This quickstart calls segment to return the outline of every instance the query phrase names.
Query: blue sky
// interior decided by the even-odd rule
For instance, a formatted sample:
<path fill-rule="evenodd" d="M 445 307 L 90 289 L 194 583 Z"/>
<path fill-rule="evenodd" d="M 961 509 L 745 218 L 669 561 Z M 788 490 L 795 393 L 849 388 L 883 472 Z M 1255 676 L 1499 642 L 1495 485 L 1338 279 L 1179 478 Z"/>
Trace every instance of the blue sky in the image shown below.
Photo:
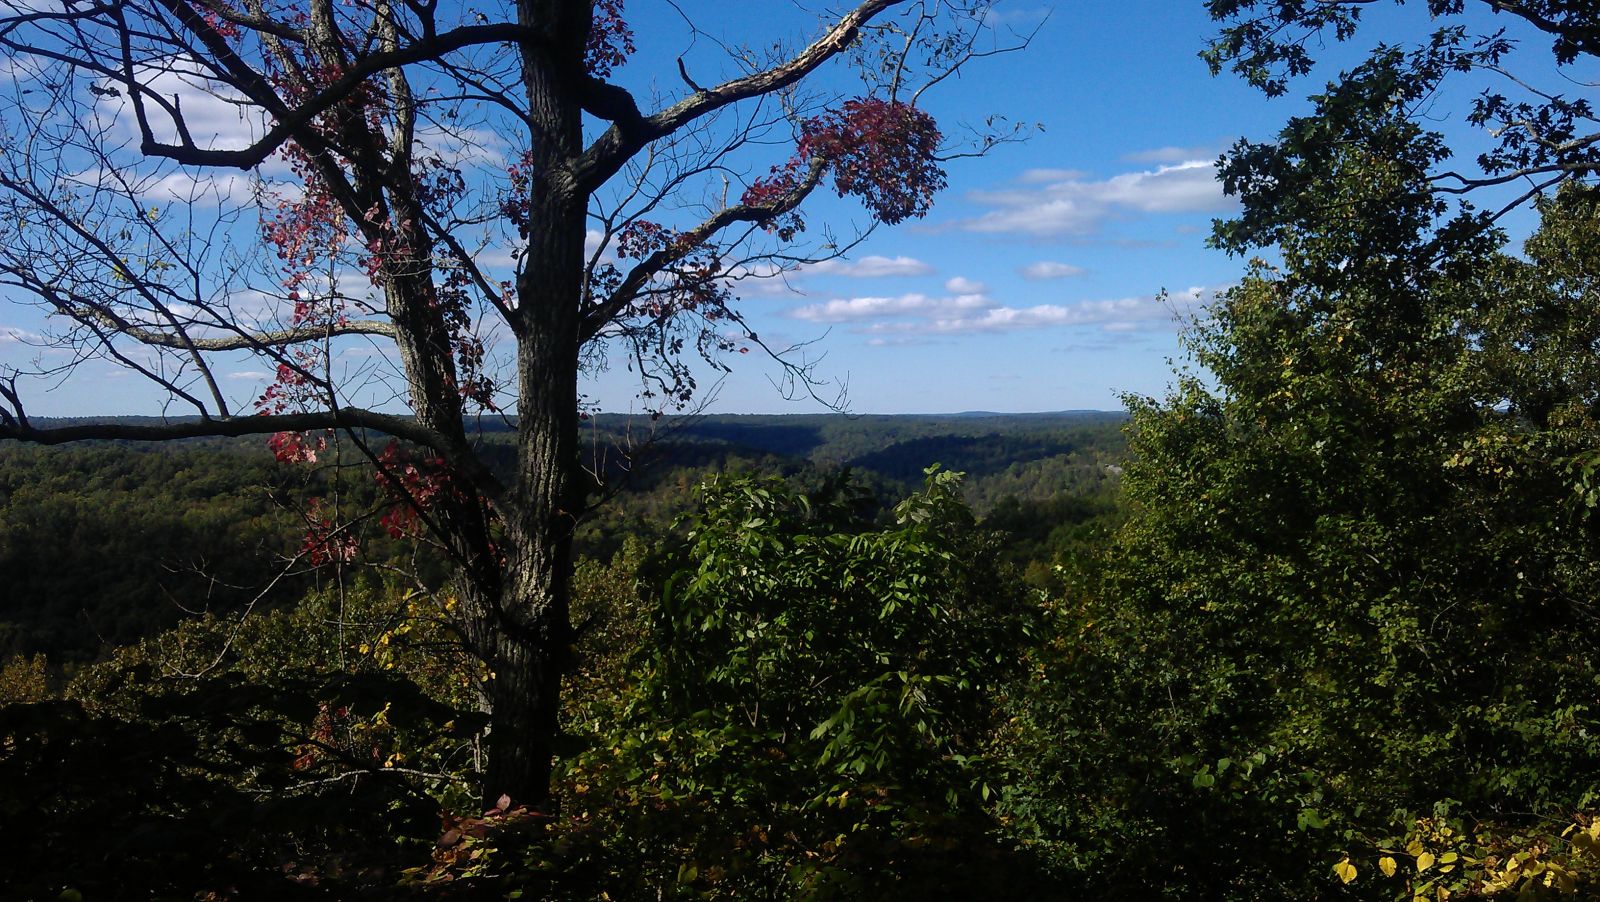
<path fill-rule="evenodd" d="M 818 340 L 810 349 L 824 355 L 817 375 L 847 384 L 851 410 L 864 413 L 1045 410 L 1118 407 L 1120 391 L 1157 392 L 1168 382 L 1180 316 L 1237 276 L 1241 264 L 1203 247 L 1212 219 L 1233 209 L 1213 179 L 1212 163 L 1241 133 L 1264 138 L 1290 107 L 1268 102 L 1231 78 L 1211 78 L 1197 54 L 1211 28 L 1198 2 L 1044 5 L 1024 1 L 1000 6 L 1004 28 L 1038 32 L 1026 51 L 973 62 L 960 79 L 932 90 L 924 103 L 943 123 L 976 122 L 993 113 L 1040 126 L 1026 141 L 948 166 L 950 185 L 926 219 L 876 231 L 851 257 L 747 296 L 742 308 L 752 325 L 768 342 Z M 771 384 L 772 368 L 746 357 L 721 384 L 713 411 L 779 412 L 817 409 L 815 402 L 786 402 Z M 725 19 L 732 35 L 751 7 L 729 6 Z M 603 382 L 608 397 L 626 394 L 624 381 Z M 1174 303 L 1156 300 L 1165 289 Z"/>
<path fill-rule="evenodd" d="M 948 166 L 949 186 L 927 218 L 876 230 L 847 256 L 776 279 L 741 282 L 741 309 L 750 325 L 771 347 L 802 343 L 818 377 L 848 387 L 849 410 L 862 414 L 1118 408 L 1120 392 L 1159 394 L 1170 381 L 1182 322 L 1240 274 L 1244 262 L 1204 248 L 1212 220 L 1234 209 L 1212 176 L 1218 154 L 1239 137 L 1267 139 L 1304 101 L 1267 99 L 1229 75 L 1213 78 L 1196 55 L 1214 29 L 1198 1 L 1063 4 L 1010 0 L 997 7 L 999 32 L 1037 32 L 1026 51 L 978 60 L 929 92 L 923 102 L 949 134 L 993 114 L 1029 124 L 1030 139 Z M 680 3 L 699 23 L 696 35 L 673 4 L 635 0 L 628 7 L 640 51 L 615 76 L 641 97 L 683 90 L 675 66 L 680 56 L 701 84 L 736 73 L 725 47 L 799 42 L 815 32 L 816 19 L 788 1 Z M 58 384 L 33 386 L 30 409 L 36 416 L 160 412 L 159 398 L 137 379 L 95 362 Z M 733 358 L 733 373 L 702 394 L 709 412 L 811 412 L 822 409 L 814 400 L 785 400 L 778 368 L 753 354 Z M 0 302 L 0 363 L 20 364 L 36 353 L 25 340 L 49 328 L 34 309 Z M 609 411 L 639 410 L 638 385 L 624 365 L 587 376 L 582 390 L 594 406 Z M 846 233 L 866 218 L 854 204 L 823 196 L 810 210 L 813 235 L 828 221 Z M 260 364 L 242 360 L 224 376 L 230 391 L 247 400 L 262 389 Z M 816 82 L 822 92 L 849 97 L 852 74 L 837 65 Z M 1435 117 L 1446 132 L 1459 133 L 1459 105 L 1442 98 Z M 1342 50 L 1297 91 L 1302 95 L 1354 56 Z M 1416 35 L 1417 10 L 1380 8 L 1377 12 Z M 359 348 L 349 365 L 364 373 Z M 219 120 L 219 134 L 239 126 Z"/>

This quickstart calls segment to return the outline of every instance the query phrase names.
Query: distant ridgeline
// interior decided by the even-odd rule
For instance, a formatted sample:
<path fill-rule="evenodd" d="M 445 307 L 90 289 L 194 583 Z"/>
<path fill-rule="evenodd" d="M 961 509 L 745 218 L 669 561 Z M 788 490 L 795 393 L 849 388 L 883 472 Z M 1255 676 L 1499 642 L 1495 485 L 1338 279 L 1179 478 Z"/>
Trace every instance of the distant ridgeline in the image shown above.
<path fill-rule="evenodd" d="M 60 662 L 86 659 L 170 626 L 188 612 L 235 610 L 277 579 L 265 602 L 296 599 L 316 584 L 318 574 L 285 565 L 301 545 L 308 498 L 336 494 L 353 510 L 376 499 L 371 474 L 335 465 L 362 461 L 354 447 L 325 453 L 317 468 L 279 466 L 262 436 L 157 442 L 97 441 L 53 447 L 0 443 L 0 657 L 41 650 Z M 769 471 L 815 486 L 849 469 L 852 480 L 881 499 L 898 498 L 921 481 L 930 464 L 967 474 L 966 498 L 981 517 L 1003 504 L 1006 529 L 1017 521 L 1019 503 L 1038 511 L 1065 509 L 1045 504 L 1063 496 L 1096 498 L 1109 505 L 1126 452 L 1122 412 L 1074 411 L 1042 414 L 665 416 L 598 415 L 587 422 L 584 448 L 614 496 L 591 515 L 579 534 L 580 553 L 608 558 L 628 535 L 661 536 L 676 515 L 692 508 L 694 488 L 706 472 Z M 492 465 L 510 463 L 514 419 L 484 418 L 477 429 Z M 412 551 L 374 527 L 362 553 L 379 559 Z M 138 426 L 164 422 L 151 416 L 37 420 L 43 426 L 112 422 Z"/>

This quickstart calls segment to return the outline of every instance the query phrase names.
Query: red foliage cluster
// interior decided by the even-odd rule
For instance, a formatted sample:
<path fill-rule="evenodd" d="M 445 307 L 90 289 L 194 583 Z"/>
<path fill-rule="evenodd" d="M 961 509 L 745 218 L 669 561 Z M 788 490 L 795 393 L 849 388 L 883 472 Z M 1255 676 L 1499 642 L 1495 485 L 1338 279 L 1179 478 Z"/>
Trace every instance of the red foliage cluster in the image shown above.
<path fill-rule="evenodd" d="M 470 278 L 464 267 L 458 264 L 454 266 L 443 264 L 445 274 L 442 282 L 435 291 L 433 302 L 437 307 L 449 331 L 451 348 L 457 363 L 457 389 L 461 397 L 491 411 L 498 409 L 494 397 L 497 387 L 484 371 L 486 348 L 484 342 L 472 331 L 473 325 L 470 313 Z"/>
<path fill-rule="evenodd" d="M 295 352 L 298 368 L 285 362 L 278 365 L 274 382 L 267 387 L 254 403 L 260 414 L 280 414 L 293 410 L 304 409 L 316 400 L 317 385 L 307 374 L 320 366 L 321 354 L 315 350 L 308 351 L 303 350 Z"/>
<path fill-rule="evenodd" d="M 598 78 L 606 78 L 610 76 L 614 68 L 624 64 L 628 56 L 635 52 L 634 35 L 623 16 L 624 0 L 598 0 L 594 4 L 592 21 L 585 53 L 585 65 L 590 74 Z"/>
<path fill-rule="evenodd" d="M 196 4 L 203 20 L 218 36 L 228 40 L 237 40 L 241 33 L 237 25 L 222 18 L 219 11 L 226 9 L 232 12 L 231 8 L 215 0 Z"/>
<path fill-rule="evenodd" d="M 531 230 L 531 204 L 530 199 L 535 161 L 531 150 L 523 153 L 518 160 L 507 167 L 510 186 L 506 195 L 500 205 L 501 212 L 515 226 L 522 237 L 527 238 Z"/>
<path fill-rule="evenodd" d="M 909 104 L 872 98 L 858 98 L 845 102 L 838 110 L 804 121 L 795 156 L 755 181 L 743 192 L 741 203 L 757 207 L 777 208 L 798 187 L 812 162 L 819 159 L 832 169 L 837 194 L 858 196 L 877 221 L 892 225 L 927 213 L 935 194 L 946 186 L 947 179 L 936 157 L 942 134 L 931 116 Z M 805 224 L 797 211 L 775 212 L 757 224 L 787 241 L 804 231 Z"/>
<path fill-rule="evenodd" d="M 722 280 L 724 273 L 722 260 L 713 249 L 699 244 L 696 233 L 681 233 L 649 220 L 634 220 L 618 232 L 616 242 L 618 257 L 642 259 L 662 251 L 676 257 L 662 273 L 660 282 L 629 306 L 631 315 L 647 315 L 656 320 L 664 320 L 682 311 L 698 312 L 708 320 L 721 318 L 732 295 Z M 600 268 L 591 280 L 591 290 L 607 284 L 612 291 L 620 281 L 620 274 L 610 266 Z M 676 345 L 668 341 L 668 349 L 674 353 L 682 349 L 680 339 Z"/>
<path fill-rule="evenodd" d="M 682 238 L 678 233 L 658 223 L 642 219 L 630 222 L 617 233 L 616 248 L 619 256 L 625 258 L 642 259 L 658 251 L 669 249 Z"/>
<path fill-rule="evenodd" d="M 314 463 L 318 458 L 318 454 L 327 448 L 326 436 L 319 435 L 314 439 L 310 438 L 304 433 L 287 431 L 275 433 L 268 439 L 268 447 L 280 463 Z"/>
<path fill-rule="evenodd" d="M 285 264 L 284 283 L 294 304 L 294 321 L 298 326 L 320 315 L 332 321 L 342 318 L 342 311 L 331 304 L 324 309 L 303 301 L 304 286 L 318 265 L 338 252 L 349 237 L 350 225 L 311 154 L 295 141 L 288 141 L 278 151 L 289 164 L 302 190 L 297 197 L 281 198 L 262 220 L 263 235 Z M 314 119 L 310 126 L 334 144 L 345 129 L 377 129 L 387 108 L 386 95 L 377 79 L 368 79 Z M 277 69 L 271 54 L 266 58 L 272 83 L 290 103 L 301 103 L 334 84 L 344 73 L 340 67 L 322 64 L 308 57 L 292 75 Z"/>
<path fill-rule="evenodd" d="M 842 196 L 851 195 L 858 197 L 878 221 L 891 225 L 913 217 L 921 218 L 930 209 L 934 195 L 946 186 L 947 179 L 936 157 L 942 136 L 933 117 L 907 103 L 870 98 L 858 98 L 845 102 L 840 109 L 809 120 L 803 126 L 799 154 L 802 159 L 819 156 L 833 168 L 835 190 Z"/>
<path fill-rule="evenodd" d="M 353 559 L 358 547 L 354 535 L 338 531 L 332 520 L 321 512 L 320 499 L 313 498 L 307 518 L 307 529 L 302 540 L 302 551 L 307 553 L 313 565 L 318 566 L 333 560 L 349 561 Z M 314 383 L 301 371 L 286 363 L 280 363 L 275 382 L 267 387 L 256 403 L 261 414 L 274 414 L 305 406 L 315 389 Z M 311 435 L 302 432 L 284 431 L 270 435 L 267 444 L 278 462 L 289 464 L 315 463 L 328 442 L 326 433 Z M 301 355 L 303 365 L 315 365 L 315 353 Z"/>
<path fill-rule="evenodd" d="M 366 245 L 367 254 L 358 260 L 372 284 L 381 287 L 386 276 L 421 273 L 427 266 L 419 221 L 409 217 L 397 222 L 375 201 L 363 215 L 363 232 L 368 238 Z M 442 218 L 466 192 L 465 178 L 459 168 L 447 165 L 439 156 L 428 156 L 417 161 L 411 174 L 413 197 L 427 211 Z"/>
<path fill-rule="evenodd" d="M 337 101 L 313 120 L 312 127 L 333 144 L 344 129 L 378 129 L 388 109 L 388 97 L 386 85 L 380 77 L 371 77 L 340 93 Z M 276 59 L 270 56 L 265 59 L 273 84 L 290 104 L 299 104 L 330 88 L 346 75 L 346 70 L 340 63 L 329 63 L 313 57 L 308 49 L 292 77 L 276 69 Z M 295 17 L 296 24 L 307 24 L 310 18 L 299 12 Z"/>
<path fill-rule="evenodd" d="M 321 498 L 312 498 L 306 516 L 307 528 L 303 538 L 301 551 L 307 555 L 312 565 L 319 567 L 331 562 L 349 563 L 354 561 L 360 549 L 359 540 L 348 524 L 339 524 L 323 510 Z"/>
<path fill-rule="evenodd" d="M 799 185 L 807 164 L 799 155 L 780 166 L 773 166 L 768 177 L 757 179 L 746 189 L 741 198 L 741 204 L 760 207 L 772 207 L 784 201 Z M 806 228 L 804 222 L 797 209 L 759 221 L 758 226 L 769 232 L 775 232 L 783 241 L 789 241 Z"/>
<path fill-rule="evenodd" d="M 303 154 L 291 145 L 285 145 L 284 154 L 305 189 L 297 198 L 278 200 L 274 209 L 267 212 L 262 221 L 263 235 L 285 265 L 284 283 L 294 301 L 299 302 L 302 290 L 317 263 L 337 251 L 348 236 L 348 226 L 339 205 Z M 296 306 L 296 324 L 309 315 L 310 309 Z"/>
<path fill-rule="evenodd" d="M 310 741 L 300 746 L 298 755 L 291 765 L 295 771 L 308 771 L 337 746 L 337 730 L 346 726 L 350 719 L 349 707 L 341 706 L 335 708 L 327 702 L 321 702 L 319 706 L 318 712 L 311 726 Z"/>
<path fill-rule="evenodd" d="M 403 220 L 397 226 L 376 202 L 364 214 L 364 231 L 368 237 L 365 247 L 368 252 L 358 260 L 373 286 L 382 287 L 386 276 L 417 271 L 420 264 L 415 241 L 416 222 L 410 219 Z"/>
<path fill-rule="evenodd" d="M 380 517 L 380 523 L 394 539 L 415 534 L 419 521 L 419 511 L 428 510 L 446 496 L 463 498 L 442 458 L 435 456 L 414 460 L 393 440 L 380 452 L 375 481 L 396 503 Z"/>

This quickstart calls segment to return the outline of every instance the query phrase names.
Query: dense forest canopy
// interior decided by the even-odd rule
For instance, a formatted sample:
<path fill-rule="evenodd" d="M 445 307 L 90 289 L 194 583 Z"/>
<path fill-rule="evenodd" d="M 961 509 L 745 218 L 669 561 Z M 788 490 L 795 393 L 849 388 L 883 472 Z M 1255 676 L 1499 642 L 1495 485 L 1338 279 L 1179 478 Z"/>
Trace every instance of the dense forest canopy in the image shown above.
<path fill-rule="evenodd" d="M 355 509 L 381 501 L 381 487 L 331 463 L 321 468 L 285 467 L 256 438 L 188 440 L 176 443 L 103 442 L 56 448 L 9 446 L 0 450 L 0 567 L 8 576 L 0 597 L 0 647 L 7 655 L 45 653 L 59 664 L 77 663 L 149 635 L 194 612 L 233 613 L 259 596 L 270 606 L 299 597 L 325 579 L 319 569 L 293 555 L 302 548 L 313 501 L 339 483 L 345 504 Z M 1012 528 L 1040 533 L 1018 563 L 1034 563 L 1037 579 L 1047 572 L 1052 559 L 1044 540 L 1050 530 L 1080 519 L 1043 514 L 1057 496 L 1087 497 L 1108 508 L 1125 448 L 1121 414 L 1071 413 L 1028 416 L 888 417 L 809 416 L 661 418 L 597 417 L 594 427 L 620 494 L 588 517 L 576 536 L 579 555 L 608 561 L 630 536 L 661 536 L 677 515 L 692 511 L 698 481 L 713 472 L 769 472 L 815 483 L 844 467 L 883 504 L 921 484 L 923 469 L 932 461 L 968 475 L 962 494 L 981 516 L 1003 505 Z M 360 525 L 363 559 L 375 562 L 406 560 L 414 551 L 373 519 Z M 485 430 L 488 459 L 508 435 Z M 437 573 L 445 562 L 433 560 L 428 569 Z"/>

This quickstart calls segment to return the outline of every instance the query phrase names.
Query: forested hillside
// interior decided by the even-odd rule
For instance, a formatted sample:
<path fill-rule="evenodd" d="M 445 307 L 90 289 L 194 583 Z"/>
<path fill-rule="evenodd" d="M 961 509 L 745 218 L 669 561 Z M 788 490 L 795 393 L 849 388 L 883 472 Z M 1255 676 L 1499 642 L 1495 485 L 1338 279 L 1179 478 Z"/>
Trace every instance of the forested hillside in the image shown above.
<path fill-rule="evenodd" d="M 62 665 L 82 663 L 195 615 L 231 613 L 256 600 L 270 606 L 300 597 L 322 581 L 300 554 L 312 499 L 338 494 L 351 509 L 374 503 L 379 487 L 331 461 L 311 470 L 282 467 L 259 437 L 167 443 L 102 442 L 56 448 L 0 446 L 0 569 L 8 577 L 0 590 L 0 648 L 6 655 L 43 653 Z M 1043 579 L 1053 552 L 1042 540 L 1052 529 L 1082 523 L 1090 510 L 1047 507 L 1060 496 L 1109 511 L 1125 446 L 1121 415 L 1086 412 L 1019 416 L 863 417 L 836 415 L 674 418 L 598 417 L 587 441 L 613 495 L 584 518 L 578 533 L 580 554 L 608 561 L 630 536 L 653 541 L 667 535 L 675 519 L 693 509 L 698 483 L 714 473 L 771 473 L 814 487 L 847 471 L 881 509 L 920 484 L 927 465 L 967 473 L 963 494 L 980 515 L 1002 503 L 1006 528 L 1039 533 L 1015 561 Z M 373 523 L 365 531 L 365 555 L 378 562 L 406 557 L 410 552 Z M 481 436 L 491 455 L 509 431 L 504 423 L 484 421 Z"/>

